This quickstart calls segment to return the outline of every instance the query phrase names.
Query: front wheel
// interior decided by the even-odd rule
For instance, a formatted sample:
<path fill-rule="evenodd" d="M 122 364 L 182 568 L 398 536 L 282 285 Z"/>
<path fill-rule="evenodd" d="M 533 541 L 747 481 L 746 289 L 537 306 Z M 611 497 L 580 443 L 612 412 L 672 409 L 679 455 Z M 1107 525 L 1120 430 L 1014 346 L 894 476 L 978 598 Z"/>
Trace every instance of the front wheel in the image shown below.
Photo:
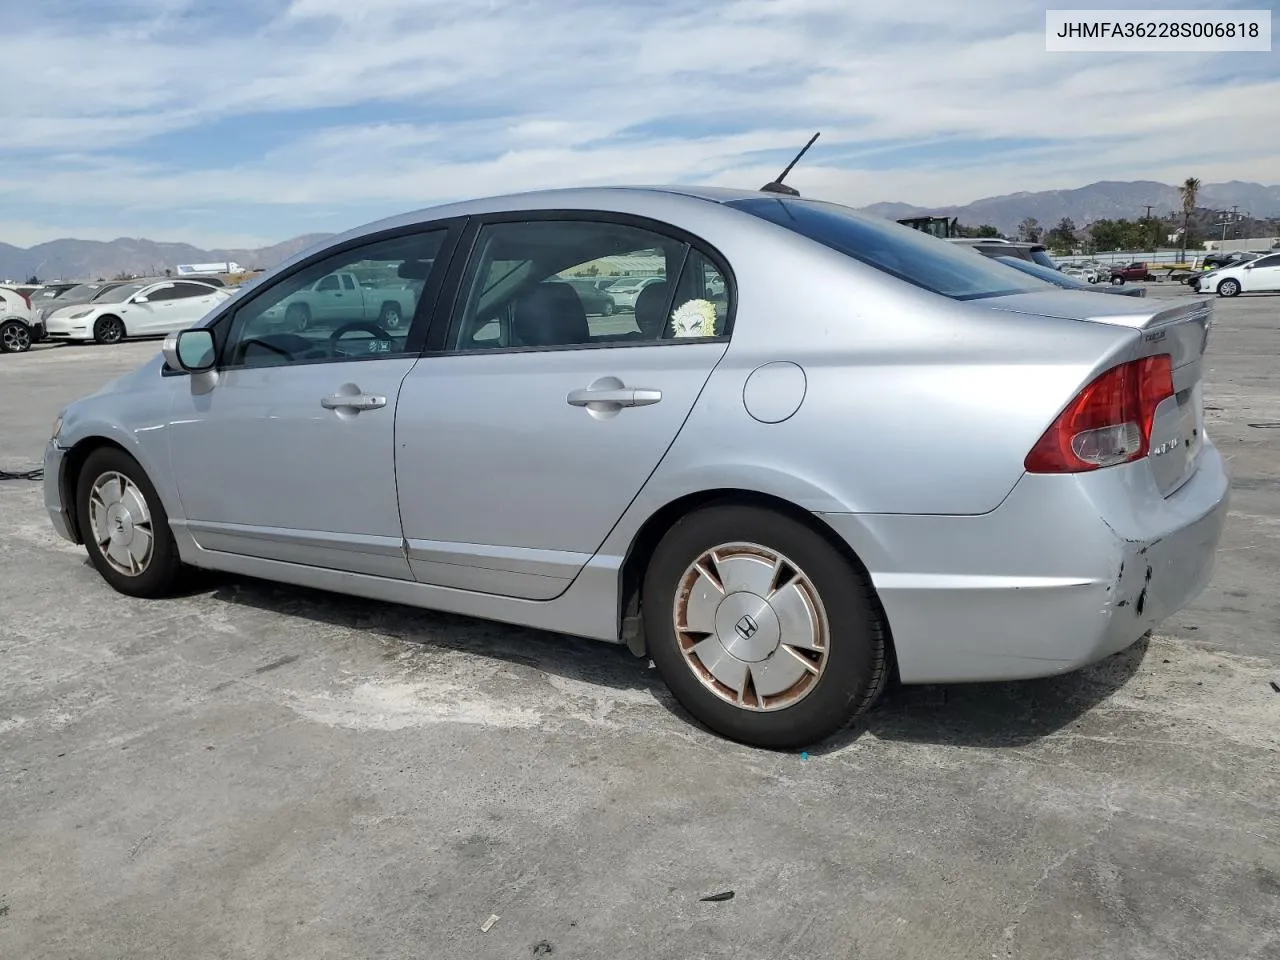
<path fill-rule="evenodd" d="M 10 320 L 0 326 L 0 352 L 11 353 L 27 352 L 31 348 L 32 340 L 30 328 L 24 323 L 18 320 Z"/>
<path fill-rule="evenodd" d="M 94 325 L 93 334 L 95 342 L 102 344 L 115 344 L 123 340 L 126 334 L 126 330 L 123 322 L 120 318 L 113 315 L 106 315 L 98 319 Z"/>
<path fill-rule="evenodd" d="M 787 749 L 814 744 L 839 731 L 876 701 L 889 673 L 886 635 L 878 604 L 864 575 L 817 532 L 782 515 L 756 507 L 725 505 L 705 508 L 681 519 L 660 542 L 647 569 L 641 597 L 648 652 L 678 702 L 708 728 L 733 740 L 764 748 Z"/>
<path fill-rule="evenodd" d="M 1217 293 L 1222 297 L 1232 298 L 1239 295 L 1241 291 L 1240 283 L 1234 279 L 1228 278 L 1223 280 L 1218 284 Z"/>
<path fill-rule="evenodd" d="M 117 591 L 130 596 L 152 598 L 168 595 L 177 583 L 182 567 L 164 508 L 154 487 L 137 461 L 118 448 L 101 448 L 89 454 L 77 479 L 76 490 L 77 521 L 91 562 L 105 580 Z"/>
<path fill-rule="evenodd" d="M 1122 285 L 1126 282 L 1124 276 L 1113 276 L 1111 279 L 1111 283 L 1115 284 Z"/>

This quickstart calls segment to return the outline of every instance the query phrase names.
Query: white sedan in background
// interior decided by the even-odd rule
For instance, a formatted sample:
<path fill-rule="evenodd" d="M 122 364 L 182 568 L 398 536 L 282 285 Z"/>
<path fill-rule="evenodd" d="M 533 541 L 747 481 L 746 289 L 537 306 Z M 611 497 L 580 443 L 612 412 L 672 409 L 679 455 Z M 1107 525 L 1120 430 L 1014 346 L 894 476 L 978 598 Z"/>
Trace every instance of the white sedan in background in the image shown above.
<path fill-rule="evenodd" d="M 183 280 L 163 281 L 147 280 L 125 284 L 107 292 L 91 303 L 77 304 L 53 311 L 45 319 L 47 337 L 51 340 L 92 340 L 102 344 L 116 343 L 131 337 L 159 336 L 190 327 L 232 294 L 229 290 L 200 282 Z"/>
<path fill-rule="evenodd" d="M 650 276 L 636 278 L 624 277 L 608 288 L 607 292 L 614 300 L 617 310 L 634 310 L 638 296 L 648 285 L 665 281 L 663 276 Z"/>
<path fill-rule="evenodd" d="M 1243 292 L 1280 292 L 1280 254 L 1272 254 L 1258 259 L 1215 270 L 1192 279 L 1191 283 L 1198 293 L 1215 293 L 1224 297 L 1234 297 Z"/>

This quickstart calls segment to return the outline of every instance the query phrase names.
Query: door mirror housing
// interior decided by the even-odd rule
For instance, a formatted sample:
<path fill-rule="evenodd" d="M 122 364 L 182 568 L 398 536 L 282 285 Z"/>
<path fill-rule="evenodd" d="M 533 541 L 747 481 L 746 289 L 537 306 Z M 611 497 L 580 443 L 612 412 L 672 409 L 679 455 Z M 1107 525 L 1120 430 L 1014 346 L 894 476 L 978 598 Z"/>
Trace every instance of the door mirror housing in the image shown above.
<path fill-rule="evenodd" d="M 140 304 L 148 302 L 148 297 L 144 295 L 136 295 L 132 300 L 133 303 Z"/>
<path fill-rule="evenodd" d="M 210 372 L 216 364 L 216 349 L 212 330 L 205 328 L 197 328 L 182 331 L 166 336 L 162 350 L 166 361 L 172 368 L 194 374 Z"/>

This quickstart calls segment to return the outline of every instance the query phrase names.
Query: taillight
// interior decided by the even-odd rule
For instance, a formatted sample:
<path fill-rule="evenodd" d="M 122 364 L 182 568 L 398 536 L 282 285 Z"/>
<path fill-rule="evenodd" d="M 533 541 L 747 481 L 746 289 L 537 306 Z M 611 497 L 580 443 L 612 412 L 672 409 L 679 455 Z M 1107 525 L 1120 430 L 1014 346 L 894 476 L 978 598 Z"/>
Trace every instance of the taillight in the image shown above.
<path fill-rule="evenodd" d="M 1025 459 L 1026 471 L 1036 473 L 1070 473 L 1087 471 L 1137 460 L 1147 455 L 1156 407 L 1165 399 L 1174 395 L 1171 356 L 1159 355 L 1122 364 L 1101 374 L 1081 391 L 1042 436 Z"/>
<path fill-rule="evenodd" d="M 19 292 L 19 294 L 23 299 L 25 303 L 28 310 L 31 308 L 31 301 L 29 295 L 24 292 Z"/>

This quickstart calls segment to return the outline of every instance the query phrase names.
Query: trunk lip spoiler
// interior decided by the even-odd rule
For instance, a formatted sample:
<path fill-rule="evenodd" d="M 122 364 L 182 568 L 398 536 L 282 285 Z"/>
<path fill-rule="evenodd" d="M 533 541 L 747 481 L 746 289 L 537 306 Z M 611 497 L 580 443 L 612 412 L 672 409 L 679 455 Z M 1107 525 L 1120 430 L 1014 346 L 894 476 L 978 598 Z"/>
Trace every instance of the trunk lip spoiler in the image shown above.
<path fill-rule="evenodd" d="M 1003 305 L 989 302 L 986 306 L 990 309 L 1007 313 L 1100 323 L 1140 330 L 1147 330 L 1202 318 L 1207 325 L 1212 322 L 1214 299 L 1210 297 L 1199 297 L 1190 302 L 1151 300 L 1143 297 L 1145 309 L 1120 312 L 1105 309 L 1089 310 L 1045 309 L 1041 303 L 1022 305 Z M 1099 297 L 1103 295 L 1088 291 L 1081 291 L 1079 297 Z"/>

